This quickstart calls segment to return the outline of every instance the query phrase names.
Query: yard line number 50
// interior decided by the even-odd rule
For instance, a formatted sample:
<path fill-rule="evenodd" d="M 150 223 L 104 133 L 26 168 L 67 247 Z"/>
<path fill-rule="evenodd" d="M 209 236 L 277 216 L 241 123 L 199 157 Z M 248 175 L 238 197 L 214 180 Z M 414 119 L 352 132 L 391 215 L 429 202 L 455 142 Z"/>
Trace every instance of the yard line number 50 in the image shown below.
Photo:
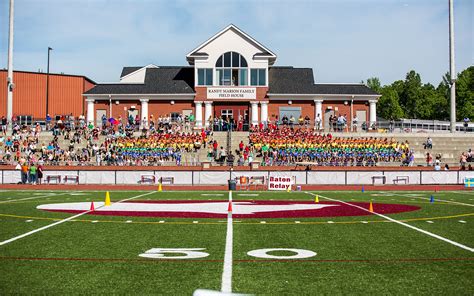
<path fill-rule="evenodd" d="M 204 258 L 210 255 L 209 253 L 202 251 L 206 248 L 153 248 L 143 253 L 138 255 L 141 257 L 155 259 L 195 259 Z M 258 258 L 269 259 L 279 259 L 283 260 L 294 259 L 303 259 L 312 257 L 316 256 L 316 253 L 312 251 L 302 249 L 284 248 L 269 248 L 267 249 L 260 249 L 254 250 L 247 252 L 247 255 Z M 273 255 L 268 253 L 275 252 L 290 252 L 294 254 L 288 255 Z"/>

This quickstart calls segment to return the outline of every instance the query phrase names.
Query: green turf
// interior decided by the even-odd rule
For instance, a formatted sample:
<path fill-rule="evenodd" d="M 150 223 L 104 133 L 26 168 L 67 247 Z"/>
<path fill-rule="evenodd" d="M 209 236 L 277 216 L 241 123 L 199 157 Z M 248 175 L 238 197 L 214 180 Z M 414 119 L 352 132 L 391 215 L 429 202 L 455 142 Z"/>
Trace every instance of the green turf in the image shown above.
<path fill-rule="evenodd" d="M 275 219 L 234 219 L 232 288 L 234 292 L 262 295 L 368 294 L 455 295 L 474 295 L 474 253 L 373 215 L 354 217 L 342 217 Z M 226 230 L 225 219 L 195 219 L 97 216 L 85 215 L 73 221 L 63 223 L 0 247 L 0 294 L 147 294 L 190 295 L 197 289 L 220 290 L 225 246 Z M 474 192 L 468 192 L 316 192 L 322 201 L 326 197 L 347 201 L 373 201 L 375 210 L 378 203 L 392 203 L 416 205 L 422 208 L 417 211 L 387 215 L 393 218 L 470 247 L 474 247 L 474 207 Z M 72 214 L 41 211 L 36 209 L 39 204 L 104 200 L 104 192 L 86 192 L 0 191 L 0 242 L 73 215 Z M 153 248 L 204 248 L 210 255 L 206 258 L 191 260 L 166 260 L 142 258 L 137 255 Z M 247 255 L 248 251 L 266 248 L 294 248 L 314 251 L 318 255 L 309 259 L 279 260 L 260 259 Z M 138 199 L 171 199 L 220 200 L 227 199 L 227 192 L 155 192 Z M 234 191 L 233 200 L 253 199 L 314 200 L 314 196 L 303 192 L 257 192 L 258 196 L 241 196 Z M 116 201 L 146 193 L 147 192 L 111 192 L 112 201 Z M 465 205 L 442 202 L 438 199 L 469 204 Z M 435 195 L 436 203 L 429 203 L 430 194 Z M 271 255 L 285 255 L 289 252 L 275 252 Z M 218 196 L 201 194 L 223 194 Z"/>

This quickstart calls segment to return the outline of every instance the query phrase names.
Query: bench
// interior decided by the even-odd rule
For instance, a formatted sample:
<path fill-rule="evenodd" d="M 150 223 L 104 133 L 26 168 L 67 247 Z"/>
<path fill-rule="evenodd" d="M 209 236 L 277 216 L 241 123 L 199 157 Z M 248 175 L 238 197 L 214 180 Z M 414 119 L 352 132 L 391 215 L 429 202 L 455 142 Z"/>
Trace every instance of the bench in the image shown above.
<path fill-rule="evenodd" d="M 382 175 L 377 175 L 379 176 L 374 176 L 370 177 L 372 178 L 372 185 L 375 185 L 375 181 L 378 179 L 381 179 L 382 180 L 382 184 L 386 184 L 386 176 Z"/>
<path fill-rule="evenodd" d="M 49 185 L 53 179 L 54 181 L 55 179 L 55 184 L 60 184 L 61 182 L 61 176 L 59 175 L 47 175 L 46 177 L 46 181 Z"/>
<path fill-rule="evenodd" d="M 405 185 L 406 184 L 409 184 L 409 176 L 396 176 L 395 180 L 394 178 L 393 181 L 394 185 L 399 183 L 403 181 Z"/>
<path fill-rule="evenodd" d="M 258 186 L 262 186 L 264 190 L 266 186 L 265 181 L 265 176 L 251 176 L 249 182 L 249 186 L 255 186 L 255 190 L 256 190 Z"/>
<path fill-rule="evenodd" d="M 71 181 L 75 184 L 79 184 L 79 176 L 75 175 L 65 175 L 64 178 L 64 184 L 66 184 L 69 182 L 67 181 Z"/>
<path fill-rule="evenodd" d="M 160 179 L 160 183 L 163 184 L 170 184 L 170 185 L 174 184 L 174 177 L 161 177 Z"/>
<path fill-rule="evenodd" d="M 156 177 L 154 175 L 146 174 L 142 174 L 141 177 L 140 183 L 142 184 L 144 183 L 148 183 L 146 182 L 153 184 L 157 183 L 156 182 Z"/>

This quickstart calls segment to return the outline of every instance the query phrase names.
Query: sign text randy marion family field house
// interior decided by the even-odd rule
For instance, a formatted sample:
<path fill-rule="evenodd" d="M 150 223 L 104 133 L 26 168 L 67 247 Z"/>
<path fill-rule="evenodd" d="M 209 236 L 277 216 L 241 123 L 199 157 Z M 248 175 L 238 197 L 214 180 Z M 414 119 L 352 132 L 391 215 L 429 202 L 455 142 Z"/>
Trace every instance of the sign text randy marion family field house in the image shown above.
<path fill-rule="evenodd" d="M 210 99 L 255 99 L 256 97 L 256 88 L 228 88 L 215 87 L 211 88 L 207 88 L 207 98 Z"/>

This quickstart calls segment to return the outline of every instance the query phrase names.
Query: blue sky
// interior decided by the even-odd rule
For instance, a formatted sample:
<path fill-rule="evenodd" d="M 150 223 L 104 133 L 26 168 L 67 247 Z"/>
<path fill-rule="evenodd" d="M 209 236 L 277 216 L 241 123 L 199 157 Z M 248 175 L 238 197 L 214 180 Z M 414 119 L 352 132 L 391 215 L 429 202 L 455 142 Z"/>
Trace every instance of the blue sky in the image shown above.
<path fill-rule="evenodd" d="M 448 49 L 448 0 L 349 0 L 303 1 L 299 0 L 261 1 L 232 1 L 228 0 L 196 1 L 118 0 L 15 0 L 14 70 L 46 71 L 47 46 L 54 48 L 51 58 L 51 72 L 85 75 L 98 82 L 109 82 L 118 81 L 122 67 L 146 65 L 152 63 L 158 65 L 186 65 L 185 54 L 232 22 L 276 53 L 278 57 L 276 65 L 314 68 L 316 82 L 359 82 L 373 76 L 379 77 L 384 84 L 403 79 L 408 71 L 413 69 L 420 73 L 423 81 L 438 85 L 443 74 L 449 70 Z M 474 64 L 474 5 L 472 0 L 455 0 L 456 68 L 458 72 Z M 8 39 L 8 0 L 0 0 L 0 68 L 6 68 Z"/>

